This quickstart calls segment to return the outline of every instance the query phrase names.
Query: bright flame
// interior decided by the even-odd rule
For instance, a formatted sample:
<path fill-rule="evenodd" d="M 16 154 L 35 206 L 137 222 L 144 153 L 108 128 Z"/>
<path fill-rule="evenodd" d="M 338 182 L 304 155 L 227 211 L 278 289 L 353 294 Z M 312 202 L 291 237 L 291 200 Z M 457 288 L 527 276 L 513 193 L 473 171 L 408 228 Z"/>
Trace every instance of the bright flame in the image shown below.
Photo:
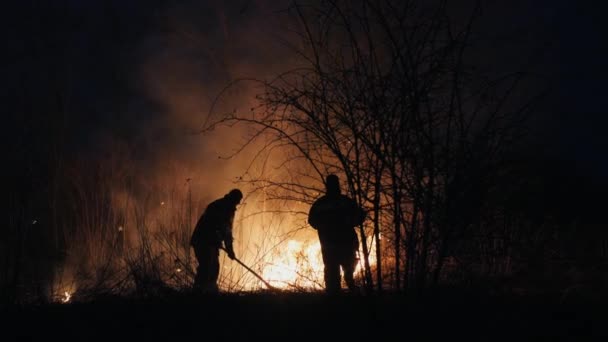
<path fill-rule="evenodd" d="M 286 247 L 276 254 L 272 261 L 263 268 L 261 276 L 272 285 L 278 288 L 286 288 L 294 286 L 302 288 L 320 287 L 319 279 L 322 279 L 323 269 L 324 268 L 321 255 L 320 245 L 318 242 L 310 244 L 304 244 L 303 242 L 295 240 L 288 240 Z"/>
<path fill-rule="evenodd" d="M 71 297 L 71 296 L 70 292 L 66 291 L 64 291 L 64 293 L 61 299 L 61 302 L 64 303 L 68 303 L 70 301 Z"/>
<path fill-rule="evenodd" d="M 304 242 L 296 240 L 288 240 L 284 247 L 279 248 L 279 250 L 263 268 L 260 274 L 268 283 L 277 288 L 285 289 L 289 288 L 308 289 L 322 289 L 324 286 L 324 265 L 322 258 L 320 244 L 318 240 L 314 242 Z M 358 260 L 354 273 L 356 278 L 363 270 L 363 260 Z M 370 251 L 369 260 L 372 266 L 376 264 L 375 255 L 375 249 L 373 246 Z M 358 256 L 362 258 L 362 252 L 360 248 Z"/>

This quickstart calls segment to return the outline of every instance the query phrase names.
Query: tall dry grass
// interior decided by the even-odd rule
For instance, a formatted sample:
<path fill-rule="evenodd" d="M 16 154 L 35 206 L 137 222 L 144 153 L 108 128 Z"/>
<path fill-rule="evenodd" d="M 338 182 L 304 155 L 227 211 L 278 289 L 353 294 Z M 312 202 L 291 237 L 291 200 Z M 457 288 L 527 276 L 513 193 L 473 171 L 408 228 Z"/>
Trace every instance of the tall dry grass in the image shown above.
<path fill-rule="evenodd" d="M 84 300 L 104 295 L 122 295 L 145 296 L 162 294 L 167 291 L 188 291 L 192 285 L 197 264 L 189 245 L 189 240 L 195 224 L 209 202 L 215 199 L 194 186 L 189 177 L 183 177 L 186 171 L 177 169 L 156 179 L 150 178 L 143 182 L 137 180 L 137 170 L 126 161 L 110 159 L 94 165 L 76 165 L 70 173 L 69 197 L 70 219 L 62 229 L 66 244 L 64 261 L 57 269 L 51 292 L 54 300 L 65 300 L 67 295 Z M 237 210 L 234 227 L 235 249 L 239 259 L 274 285 L 292 291 L 318 290 L 322 288 L 322 268 L 319 250 L 310 249 L 317 237 L 294 212 L 298 210 L 285 203 L 281 212 L 270 210 L 263 195 L 243 189 L 247 196 Z M 265 289 L 265 285 L 251 273 L 221 252 L 219 286 L 222 291 L 233 292 L 256 291 Z"/>

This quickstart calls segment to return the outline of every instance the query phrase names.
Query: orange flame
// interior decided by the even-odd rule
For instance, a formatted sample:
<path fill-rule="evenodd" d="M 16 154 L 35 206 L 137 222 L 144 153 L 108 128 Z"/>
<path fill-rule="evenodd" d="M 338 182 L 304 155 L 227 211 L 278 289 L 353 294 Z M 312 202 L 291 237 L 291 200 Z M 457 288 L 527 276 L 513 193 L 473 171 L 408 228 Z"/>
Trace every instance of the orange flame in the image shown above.
<path fill-rule="evenodd" d="M 281 249 L 275 256 L 272 261 L 266 264 L 262 271 L 261 276 L 272 285 L 278 288 L 287 288 L 291 287 L 302 288 L 319 288 L 321 285 L 318 279 L 322 279 L 323 269 L 323 265 L 319 242 L 306 244 L 303 242 L 295 240 L 290 240 L 286 242 L 286 247 Z"/>
<path fill-rule="evenodd" d="M 67 291 L 64 291 L 64 293 L 62 297 L 61 298 L 61 302 L 64 303 L 68 303 L 71 299 L 71 293 Z"/>

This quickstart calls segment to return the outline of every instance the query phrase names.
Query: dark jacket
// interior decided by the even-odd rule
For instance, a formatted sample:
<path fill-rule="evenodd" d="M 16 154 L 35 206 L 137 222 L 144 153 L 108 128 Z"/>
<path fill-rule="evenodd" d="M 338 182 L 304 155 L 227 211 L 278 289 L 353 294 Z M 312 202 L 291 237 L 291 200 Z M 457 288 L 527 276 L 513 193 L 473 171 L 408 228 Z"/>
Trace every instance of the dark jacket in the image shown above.
<path fill-rule="evenodd" d="M 236 205 L 225 196 L 209 204 L 204 212 L 198 220 L 191 238 L 190 244 L 195 248 L 206 246 L 212 246 L 220 248 L 223 241 L 226 249 L 231 249 L 233 240 L 232 231 L 233 222 L 236 209 Z"/>
<path fill-rule="evenodd" d="M 322 243 L 326 242 L 331 243 L 343 243 L 350 242 L 354 236 L 356 237 L 353 227 L 362 224 L 365 218 L 365 212 L 353 199 L 341 194 L 325 195 L 314 202 L 310 210 L 308 218 L 308 222 L 312 227 L 318 231 Z"/>

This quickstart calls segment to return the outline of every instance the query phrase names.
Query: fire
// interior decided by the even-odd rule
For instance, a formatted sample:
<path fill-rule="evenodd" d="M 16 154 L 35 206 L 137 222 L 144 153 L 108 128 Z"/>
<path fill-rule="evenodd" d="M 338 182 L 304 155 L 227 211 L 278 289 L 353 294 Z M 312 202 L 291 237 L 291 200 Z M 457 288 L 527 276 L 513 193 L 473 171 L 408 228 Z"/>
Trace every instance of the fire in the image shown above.
<path fill-rule="evenodd" d="M 322 259 L 320 243 L 317 240 L 303 241 L 293 239 L 287 241 L 278 248 L 276 252 L 271 255 L 270 260 L 264 264 L 261 268 L 260 276 L 271 285 L 276 288 L 283 289 L 297 289 L 312 290 L 324 288 L 324 264 Z M 363 262 L 359 259 L 354 272 L 356 277 L 360 275 L 363 270 Z M 370 252 L 370 264 L 375 265 L 375 257 L 374 253 L 375 247 Z M 247 286 L 253 288 L 253 282 Z M 361 248 L 358 256 L 362 255 Z"/>
<path fill-rule="evenodd" d="M 72 302 L 74 298 L 74 294 L 77 290 L 76 284 L 68 267 L 62 267 L 56 275 L 56 282 L 49 292 L 50 298 L 53 302 L 65 304 Z"/>
<path fill-rule="evenodd" d="M 289 240 L 286 244 L 285 248 L 281 248 L 280 252 L 275 254 L 273 260 L 264 266 L 261 276 L 272 285 L 278 288 L 287 288 L 291 287 L 304 288 L 319 288 L 322 286 L 323 264 L 321 254 L 320 246 L 319 242 L 307 244 L 303 242 L 295 240 Z"/>
<path fill-rule="evenodd" d="M 64 293 L 62 297 L 61 298 L 61 302 L 64 303 L 68 303 L 70 301 L 71 297 L 71 293 L 67 291 L 64 291 Z"/>

